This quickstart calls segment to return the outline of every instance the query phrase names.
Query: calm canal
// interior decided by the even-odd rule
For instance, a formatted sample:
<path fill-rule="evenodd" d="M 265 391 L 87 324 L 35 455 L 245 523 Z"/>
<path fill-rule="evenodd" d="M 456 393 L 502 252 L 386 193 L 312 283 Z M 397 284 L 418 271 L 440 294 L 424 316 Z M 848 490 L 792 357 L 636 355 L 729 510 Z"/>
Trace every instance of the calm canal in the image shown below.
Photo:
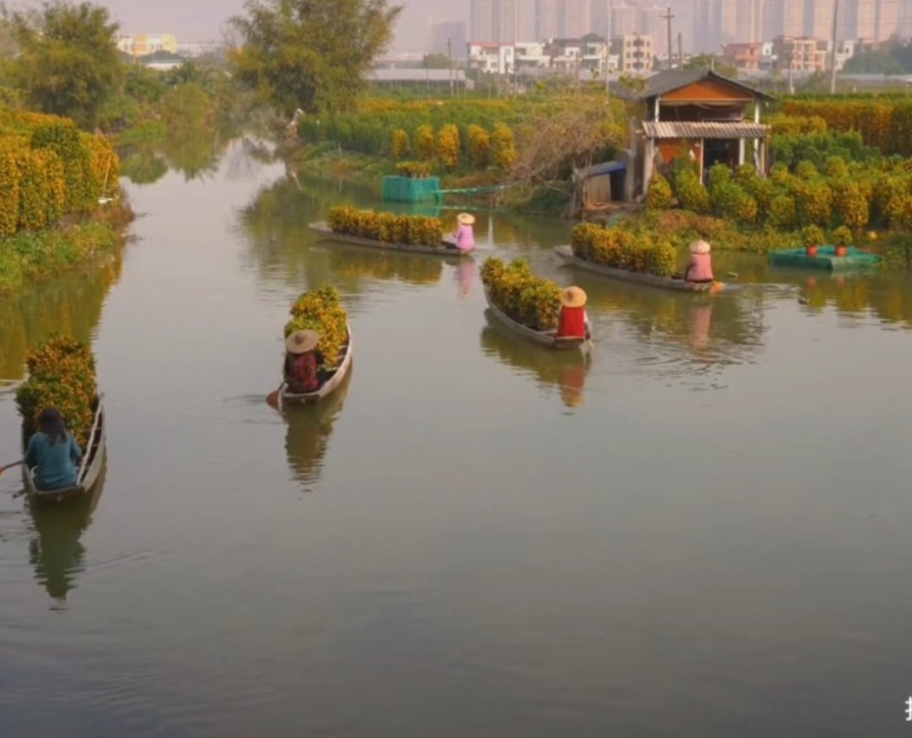
<path fill-rule="evenodd" d="M 708 300 L 585 277 L 559 266 L 550 247 L 567 240 L 567 224 L 479 213 L 476 271 L 417 256 L 392 256 L 317 243 L 305 227 L 338 201 L 378 205 L 363 192 L 329 183 L 287 178 L 283 166 L 247 163 L 235 147 L 213 173 L 191 181 L 175 171 L 146 186 L 127 185 L 139 217 L 122 260 L 0 303 L 0 378 L 21 379 L 25 349 L 54 329 L 92 340 L 109 415 L 108 464 L 102 494 L 85 505 L 32 512 L 21 497 L 17 472 L 0 477 L 0 735 L 110 738 L 275 736 L 511 738 L 905 736 L 905 700 L 912 692 L 912 453 L 908 377 L 912 359 L 912 285 L 898 278 L 835 278 L 769 271 L 761 258 L 715 256 L 717 271 L 737 271 L 744 290 Z M 487 323 L 477 267 L 488 253 L 528 256 L 536 272 L 587 289 L 596 345 L 588 363 L 543 352 Z M 354 370 L 345 390 L 325 407 L 282 415 L 263 402 L 279 380 L 282 327 L 294 296 L 324 280 L 337 284 L 349 310 L 356 346 Z M 0 464 L 18 459 L 18 422 L 12 393 L 0 393 Z"/>

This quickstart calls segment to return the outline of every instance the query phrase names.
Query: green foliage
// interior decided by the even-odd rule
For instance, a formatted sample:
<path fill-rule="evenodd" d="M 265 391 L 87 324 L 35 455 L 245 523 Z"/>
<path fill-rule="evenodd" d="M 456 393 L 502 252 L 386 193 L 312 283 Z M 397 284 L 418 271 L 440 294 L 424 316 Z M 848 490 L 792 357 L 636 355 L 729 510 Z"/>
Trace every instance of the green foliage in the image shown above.
<path fill-rule="evenodd" d="M 821 246 L 825 240 L 825 234 L 822 228 L 816 225 L 808 225 L 801 229 L 800 236 L 802 243 L 807 247 Z"/>
<path fill-rule="evenodd" d="M 504 123 L 500 122 L 495 124 L 490 140 L 491 146 L 491 153 L 494 166 L 504 171 L 509 171 L 513 166 L 517 159 L 514 136 L 512 129 Z"/>
<path fill-rule="evenodd" d="M 811 224 L 826 227 L 829 223 L 832 213 L 832 191 L 825 181 L 816 179 L 808 181 L 797 182 L 794 188 L 798 208 L 799 220 L 804 224 Z"/>
<path fill-rule="evenodd" d="M 623 228 L 607 228 L 589 223 L 581 223 L 574 228 L 572 238 L 572 248 L 575 256 L 604 266 L 663 277 L 671 276 L 675 270 L 676 262 L 676 252 L 670 242 L 655 231 L 636 231 Z"/>
<path fill-rule="evenodd" d="M 170 135 L 181 136 L 194 129 L 205 128 L 209 125 L 214 112 L 211 98 L 199 82 L 184 82 L 167 91 L 163 96 L 161 102 L 161 114 L 162 120 L 168 128 Z"/>
<path fill-rule="evenodd" d="M 397 129 L 393 131 L 391 145 L 392 153 L 395 158 L 402 159 L 407 156 L 410 150 L 410 145 L 408 133 L 402 129 Z"/>
<path fill-rule="evenodd" d="M 560 309 L 560 289 L 553 281 L 534 276 L 527 260 L 523 258 L 516 258 L 507 266 L 497 257 L 489 257 L 482 266 L 481 273 L 482 281 L 491 300 L 499 309 L 515 321 L 538 331 L 550 330 L 557 327 Z"/>
<path fill-rule="evenodd" d="M 860 232 L 866 225 L 870 218 L 870 211 L 869 200 L 860 184 L 850 180 L 843 180 L 836 183 L 833 188 L 833 205 L 835 213 L 844 226 L 848 227 L 851 232 Z"/>
<path fill-rule="evenodd" d="M 830 156 L 827 160 L 823 170 L 824 175 L 833 179 L 840 179 L 848 176 L 849 172 L 848 167 L 844 159 L 839 156 Z"/>
<path fill-rule="evenodd" d="M 395 170 L 398 175 L 413 178 L 425 178 L 431 175 L 431 165 L 426 162 L 410 162 L 401 162 L 396 164 Z"/>
<path fill-rule="evenodd" d="M 678 199 L 682 208 L 701 214 L 708 213 L 710 209 L 710 197 L 708 191 L 698 176 L 691 168 L 676 175 L 676 187 Z"/>
<path fill-rule="evenodd" d="M 671 207 L 673 203 L 673 193 L 670 185 L 667 179 L 659 174 L 655 174 L 649 186 L 646 199 L 648 208 L 652 210 L 665 210 Z"/>
<path fill-rule="evenodd" d="M 323 361 L 319 369 L 330 370 L 337 368 L 342 358 L 342 349 L 348 342 L 347 313 L 341 302 L 337 289 L 329 284 L 324 284 L 318 289 L 301 294 L 292 306 L 290 313 L 292 318 L 284 327 L 285 337 L 299 330 L 314 330 L 321 336 L 318 349 L 323 356 Z"/>
<path fill-rule="evenodd" d="M 844 225 L 838 227 L 833 231 L 832 236 L 833 241 L 836 245 L 845 246 L 851 246 L 853 239 L 853 235 L 851 229 Z"/>
<path fill-rule="evenodd" d="M 435 141 L 433 128 L 429 125 L 421 125 L 414 131 L 413 138 L 414 153 L 421 161 L 430 161 L 434 158 L 435 148 Z"/>
<path fill-rule="evenodd" d="M 454 124 L 449 124 L 440 129 L 438 136 L 437 145 L 437 155 L 442 165 L 449 170 L 455 169 L 459 162 L 460 141 L 458 128 Z"/>
<path fill-rule="evenodd" d="M 790 195 L 780 194 L 773 198 L 771 202 L 768 221 L 773 228 L 784 231 L 789 231 L 794 229 L 797 224 L 797 211 L 795 201 Z"/>
<path fill-rule="evenodd" d="M 299 108 L 309 113 L 342 111 L 354 108 L 359 93 L 365 88 L 365 77 L 373 62 L 389 45 L 401 7 L 390 7 L 386 0 L 248 0 L 244 15 L 233 17 L 230 22 L 241 38 L 241 44 L 230 56 L 233 72 L 240 81 L 258 92 L 262 100 L 289 117 Z"/>
<path fill-rule="evenodd" d="M 475 124 L 469 124 L 467 131 L 467 142 L 468 154 L 471 162 L 474 167 L 479 170 L 486 169 L 488 165 L 490 156 L 490 137 L 487 130 L 480 126 Z"/>
<path fill-rule="evenodd" d="M 89 348 L 69 337 L 55 334 L 31 351 L 27 356 L 28 380 L 16 390 L 16 401 L 26 435 L 30 436 L 38 430 L 38 417 L 45 408 L 56 407 L 60 412 L 77 444 L 84 450 L 94 421 L 93 404 L 98 397 L 94 358 Z"/>
<path fill-rule="evenodd" d="M 107 9 L 87 3 L 72 5 L 60 0 L 51 0 L 43 4 L 39 12 L 4 11 L 5 20 L 9 23 L 19 54 L 5 61 L 6 74 L 31 107 L 40 111 L 72 118 L 80 127 L 91 130 L 97 125 L 102 108 L 122 92 L 124 73 L 116 46 L 117 24 L 111 22 Z"/>
<path fill-rule="evenodd" d="M 443 238 L 442 224 L 439 219 L 420 216 L 399 215 L 391 213 L 378 213 L 368 210 L 359 210 L 350 206 L 338 206 L 330 209 L 328 216 L 328 225 L 333 232 L 357 237 L 394 243 L 417 245 L 432 247 L 441 247 Z"/>

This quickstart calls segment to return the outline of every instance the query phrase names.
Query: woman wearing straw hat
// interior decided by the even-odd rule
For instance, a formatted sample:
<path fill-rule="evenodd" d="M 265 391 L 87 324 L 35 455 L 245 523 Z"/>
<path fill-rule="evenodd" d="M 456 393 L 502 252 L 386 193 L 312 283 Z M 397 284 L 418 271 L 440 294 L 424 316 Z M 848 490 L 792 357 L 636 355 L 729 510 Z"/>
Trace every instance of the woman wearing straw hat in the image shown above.
<path fill-rule="evenodd" d="M 587 296 L 584 290 L 573 285 L 561 291 L 560 297 L 561 307 L 556 338 L 571 338 L 585 337 L 588 341 L 591 337 L 591 328 L 587 314 L 584 308 L 587 301 Z"/>
<path fill-rule="evenodd" d="M 455 244 L 457 249 L 461 251 L 472 251 L 475 247 L 474 236 L 472 227 L 475 221 L 475 217 L 468 213 L 460 213 L 457 217 L 458 227 L 454 235 Z"/>
<path fill-rule="evenodd" d="M 319 334 L 312 330 L 300 330 L 290 334 L 286 340 L 286 355 L 284 367 L 285 382 L 290 393 L 297 394 L 303 394 L 317 391 L 321 383 L 318 368 L 323 359 L 322 355 L 316 350 L 319 343 Z"/>
<path fill-rule="evenodd" d="M 686 267 L 684 275 L 684 280 L 691 283 L 702 284 L 714 283 L 714 278 L 711 265 L 710 244 L 703 240 L 699 240 L 692 243 L 689 250 L 691 255 Z"/>

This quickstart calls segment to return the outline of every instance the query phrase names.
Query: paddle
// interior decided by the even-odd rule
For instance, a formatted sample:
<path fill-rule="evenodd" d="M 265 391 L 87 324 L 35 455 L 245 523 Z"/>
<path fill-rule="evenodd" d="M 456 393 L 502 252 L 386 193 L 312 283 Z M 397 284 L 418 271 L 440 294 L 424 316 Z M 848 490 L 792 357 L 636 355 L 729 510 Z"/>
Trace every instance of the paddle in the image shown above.
<path fill-rule="evenodd" d="M 2 467 L 0 467 L 0 474 L 1 476 L 5 470 L 21 465 L 23 462 L 23 460 L 19 460 L 15 462 Z"/>
<path fill-rule="evenodd" d="M 284 383 L 283 381 L 278 388 L 269 394 L 266 399 L 266 403 L 276 408 L 278 404 L 279 394 Z"/>

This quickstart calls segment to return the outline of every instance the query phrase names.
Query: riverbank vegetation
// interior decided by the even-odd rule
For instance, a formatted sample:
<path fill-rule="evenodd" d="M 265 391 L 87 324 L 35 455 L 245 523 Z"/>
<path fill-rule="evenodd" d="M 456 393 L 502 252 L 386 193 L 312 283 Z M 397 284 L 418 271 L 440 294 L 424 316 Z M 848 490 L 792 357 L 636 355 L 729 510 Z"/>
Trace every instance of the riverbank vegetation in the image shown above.
<path fill-rule="evenodd" d="M 534 330 L 543 331 L 557 328 L 560 307 L 560 289 L 553 281 L 535 276 L 532 272 L 528 261 L 524 258 L 515 258 L 506 266 L 502 260 L 495 257 L 488 257 L 481 267 L 481 277 L 489 298 L 500 310 L 513 320 Z"/>
<path fill-rule="evenodd" d="M 73 122 L 59 117 L 0 109 L 0 194 L 4 203 L 0 216 L 0 294 L 6 294 L 35 281 L 60 274 L 76 266 L 111 254 L 123 241 L 122 231 L 133 215 L 119 188 L 119 158 L 105 139 L 78 130 Z"/>

